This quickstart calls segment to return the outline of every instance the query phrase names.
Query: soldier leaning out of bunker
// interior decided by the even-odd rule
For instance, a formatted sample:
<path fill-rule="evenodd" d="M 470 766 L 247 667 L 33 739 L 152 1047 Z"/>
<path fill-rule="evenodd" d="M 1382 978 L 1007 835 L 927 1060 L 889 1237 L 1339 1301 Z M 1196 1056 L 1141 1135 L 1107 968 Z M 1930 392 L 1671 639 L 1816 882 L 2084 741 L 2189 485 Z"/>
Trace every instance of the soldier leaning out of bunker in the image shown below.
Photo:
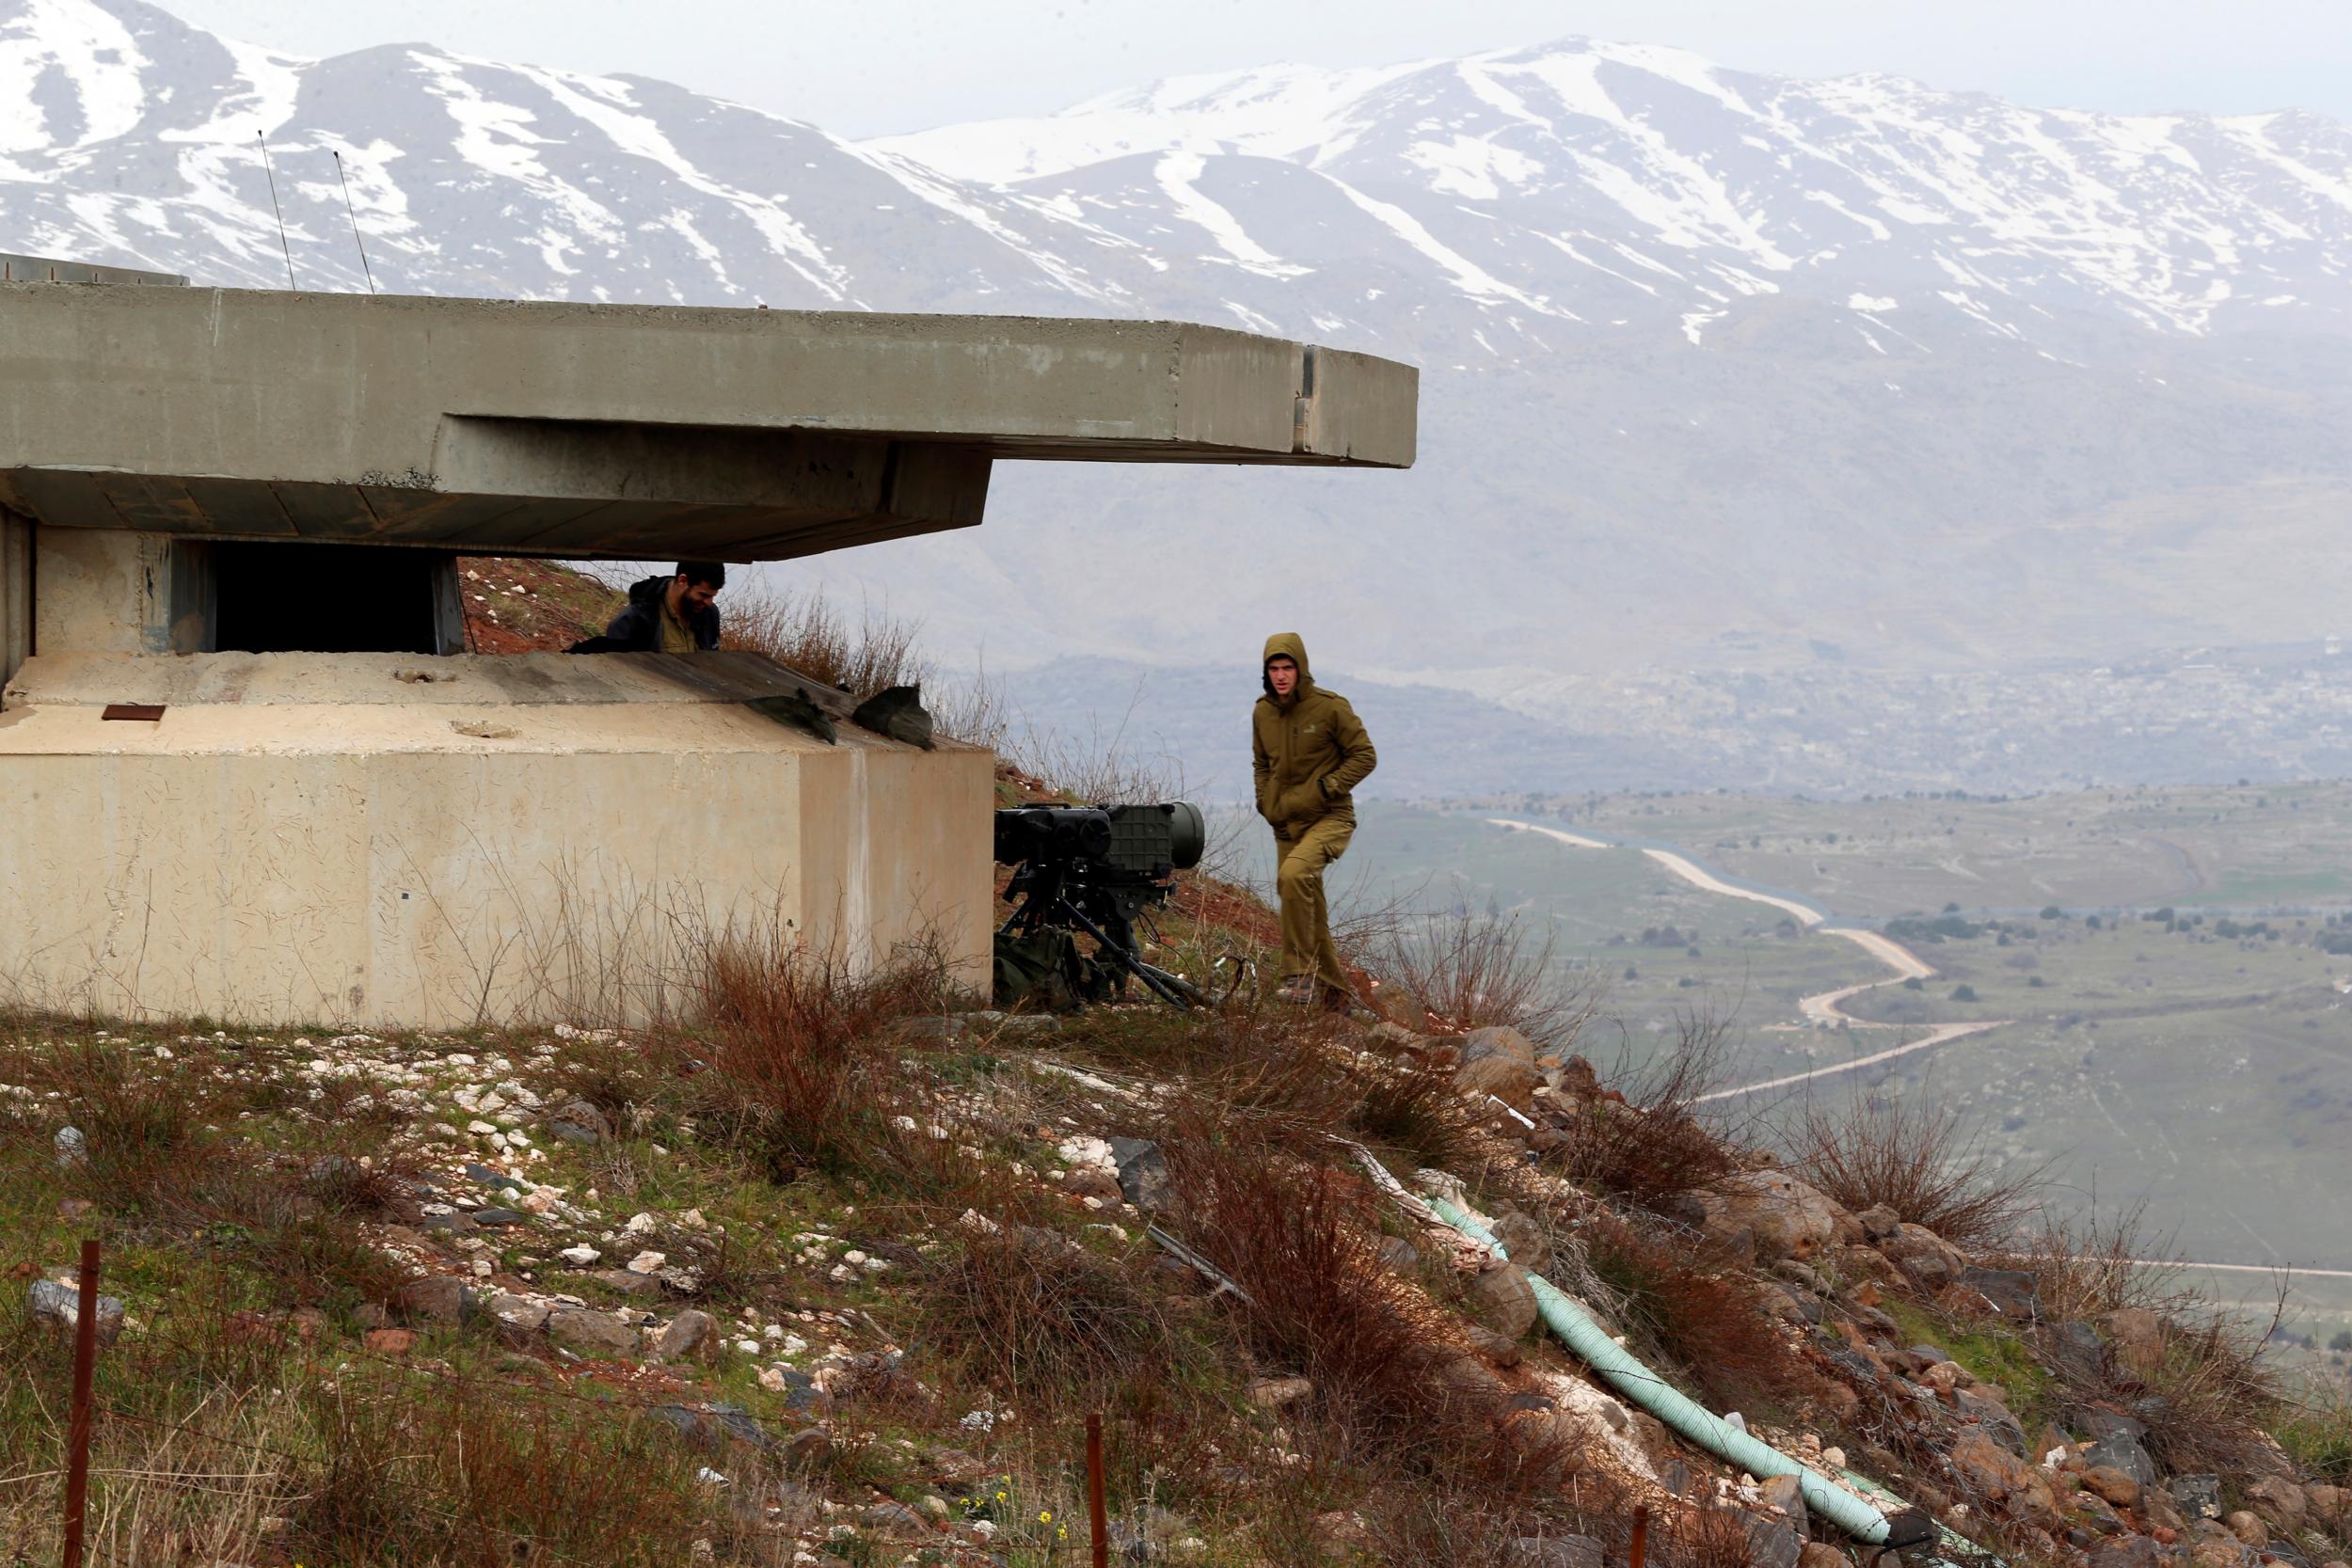
<path fill-rule="evenodd" d="M 674 574 L 650 576 L 634 583 L 628 591 L 628 602 L 599 637 L 583 640 L 566 650 L 573 653 L 643 652 L 687 653 L 715 650 L 720 642 L 720 614 L 714 601 L 726 580 L 723 562 L 678 562 Z"/>
<path fill-rule="evenodd" d="M 1341 1009 L 1348 1006 L 1352 995 L 1330 934 L 1322 873 L 1346 847 L 1355 828 L 1351 791 L 1375 770 L 1377 756 L 1366 731 L 1346 699 L 1314 685 L 1302 640 L 1295 633 L 1279 633 L 1267 640 L 1263 659 L 1263 694 L 1253 710 L 1253 754 L 1258 813 L 1272 826 L 1276 837 L 1282 952 L 1279 995 L 1285 1001 Z"/>

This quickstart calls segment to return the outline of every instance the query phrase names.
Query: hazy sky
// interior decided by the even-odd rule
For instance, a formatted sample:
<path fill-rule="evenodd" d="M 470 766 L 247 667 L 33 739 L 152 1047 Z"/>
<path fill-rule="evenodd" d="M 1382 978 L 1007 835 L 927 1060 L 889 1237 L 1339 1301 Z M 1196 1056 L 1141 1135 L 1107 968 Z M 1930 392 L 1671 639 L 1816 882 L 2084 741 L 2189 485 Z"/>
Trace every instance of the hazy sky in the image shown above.
<path fill-rule="evenodd" d="M 2234 113 L 2302 106 L 2352 121 L 2352 0 L 374 0 L 365 6 L 302 0 L 161 0 L 164 8 L 204 28 L 311 56 L 393 41 L 429 41 L 462 52 L 584 71 L 649 74 L 862 137 L 977 118 L 1049 112 L 1095 94 L 1165 76 L 1293 60 L 1322 65 L 1371 64 L 1524 43 L 1572 34 L 1682 45 L 1729 66 L 1804 76 L 1880 70 L 2039 105 Z"/>

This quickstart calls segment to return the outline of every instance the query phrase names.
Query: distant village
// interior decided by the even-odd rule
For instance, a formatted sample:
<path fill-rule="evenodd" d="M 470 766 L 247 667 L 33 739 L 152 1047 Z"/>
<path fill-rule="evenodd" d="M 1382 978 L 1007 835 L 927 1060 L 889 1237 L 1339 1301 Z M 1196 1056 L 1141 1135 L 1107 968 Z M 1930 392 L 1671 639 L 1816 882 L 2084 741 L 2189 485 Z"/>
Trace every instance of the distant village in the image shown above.
<path fill-rule="evenodd" d="M 1613 779 L 1614 786 L 1735 787 L 1834 798 L 1960 788 L 1975 793 L 2029 793 L 2090 785 L 2211 782 L 2213 757 L 2229 756 L 2238 773 L 2256 783 L 2352 776 L 2352 659 L 2334 640 L 2252 651 L 2201 647 L 2073 668 L 1906 675 L 1825 666 L 1771 673 L 1693 670 L 1563 678 L 1547 691 L 1539 716 L 1605 745 L 1617 737 L 1648 757 L 1657 780 Z"/>

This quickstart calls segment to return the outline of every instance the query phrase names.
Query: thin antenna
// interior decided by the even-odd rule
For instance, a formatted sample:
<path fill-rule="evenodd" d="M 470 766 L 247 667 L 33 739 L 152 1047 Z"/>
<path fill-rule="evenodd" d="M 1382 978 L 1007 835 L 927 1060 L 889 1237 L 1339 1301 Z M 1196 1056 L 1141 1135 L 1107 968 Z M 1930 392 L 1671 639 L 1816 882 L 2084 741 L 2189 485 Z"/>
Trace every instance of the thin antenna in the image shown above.
<path fill-rule="evenodd" d="M 290 290 L 298 292 L 283 219 L 274 181 L 274 173 L 271 169 L 263 133 L 257 131 L 257 140 L 272 197 L 273 208 L 281 240 L 281 247 L 285 255 Z"/>
<path fill-rule="evenodd" d="M 352 230 L 371 294 L 376 293 L 372 276 L 349 192 L 347 180 L 338 150 L 333 154 L 345 198 Z"/>

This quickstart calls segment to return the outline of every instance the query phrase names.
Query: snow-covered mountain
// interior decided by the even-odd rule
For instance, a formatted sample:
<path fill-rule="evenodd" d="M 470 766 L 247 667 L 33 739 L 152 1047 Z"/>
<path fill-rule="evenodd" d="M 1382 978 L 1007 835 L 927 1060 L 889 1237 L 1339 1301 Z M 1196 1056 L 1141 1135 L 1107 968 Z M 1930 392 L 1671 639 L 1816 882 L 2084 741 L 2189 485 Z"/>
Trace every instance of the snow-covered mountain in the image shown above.
<path fill-rule="evenodd" d="M 1324 71 L 1292 67 L 1170 81 L 1090 102 L 1049 118 L 950 127 L 875 144 L 965 178 L 1004 183 L 1152 248 L 1171 216 L 1207 235 L 1230 267 L 1278 281 L 1320 279 L 1335 260 L 1405 249 L 1458 291 L 1536 331 L 1549 322 L 1597 325 L 1671 306 L 1711 320 L 1739 298 L 1792 291 L 1845 303 L 1865 341 L 1940 304 L 1997 330 L 2032 336 L 2032 316 L 2089 308 L 2155 326 L 2201 331 L 2246 311 L 2311 310 L 2342 325 L 2352 290 L 2340 265 L 2352 250 L 2352 135 L 2315 115 L 2125 117 L 2029 109 L 1885 76 L 1803 82 L 1723 70 L 1682 51 L 1573 39 L 1536 48 L 1380 69 Z M 1327 281 L 1304 281 L 1295 293 L 1330 293 Z"/>
<path fill-rule="evenodd" d="M 1343 666 L 1530 693 L 1543 673 L 1657 663 L 1782 665 L 1826 657 L 1943 668 L 2100 656 L 2157 643 L 2321 636 L 2352 616 L 2352 552 L 2342 548 L 2352 467 L 2352 134 L 2313 115 L 2121 117 L 2028 108 L 1881 76 L 1807 83 L 1726 70 L 1676 51 L 1587 40 L 1364 71 L 1278 67 L 1113 94 L 1057 115 L 863 142 L 637 76 L 592 77 L 396 45 L 310 62 L 216 39 L 137 0 L 0 0 L 0 248 L 162 267 L 214 284 L 284 286 L 264 144 L 299 287 L 365 288 L 354 215 L 377 288 L 412 292 L 772 306 L 1188 316 L 1367 349 L 1424 365 L 1424 457 L 1412 475 L 1001 467 L 986 530 L 829 557 L 806 568 L 928 616 L 939 644 L 1012 662 L 1072 652 L 1184 661 L 1229 657 L 1278 621 L 1348 649 Z"/>

